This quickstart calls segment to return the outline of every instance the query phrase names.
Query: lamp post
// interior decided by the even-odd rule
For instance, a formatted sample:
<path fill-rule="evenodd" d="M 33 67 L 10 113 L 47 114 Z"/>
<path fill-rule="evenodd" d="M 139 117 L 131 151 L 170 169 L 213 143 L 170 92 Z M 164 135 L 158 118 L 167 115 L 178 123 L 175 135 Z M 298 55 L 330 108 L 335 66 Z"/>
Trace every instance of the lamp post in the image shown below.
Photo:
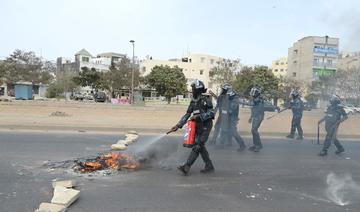
<path fill-rule="evenodd" d="M 130 98 L 131 100 L 130 99 L 131 102 L 129 103 L 133 104 L 134 102 L 134 77 L 135 61 L 134 55 L 135 41 L 133 40 L 128 41 L 131 43 L 132 43 L 133 49 L 132 64 L 132 72 L 131 87 L 131 94 Z"/>

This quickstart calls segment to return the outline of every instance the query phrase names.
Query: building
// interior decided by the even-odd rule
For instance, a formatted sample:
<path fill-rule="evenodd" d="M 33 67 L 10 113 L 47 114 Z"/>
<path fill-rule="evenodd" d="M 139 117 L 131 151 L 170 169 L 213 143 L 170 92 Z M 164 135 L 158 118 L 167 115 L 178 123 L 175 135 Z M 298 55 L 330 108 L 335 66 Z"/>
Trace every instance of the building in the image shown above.
<path fill-rule="evenodd" d="M 122 58 L 126 57 L 126 55 L 112 52 L 99 54 L 95 57 L 90 54 L 86 49 L 83 49 L 76 53 L 75 52 L 75 56 L 74 60 L 67 58 L 61 57 L 57 58 L 57 73 L 69 72 L 72 73 L 77 73 L 82 70 L 80 69 L 83 67 L 88 67 L 89 69 L 94 68 L 98 71 L 103 72 L 107 72 L 112 64 L 119 62 Z"/>
<path fill-rule="evenodd" d="M 140 62 L 140 74 L 143 76 L 149 75 L 154 66 L 162 66 L 160 65 L 167 66 L 165 65 L 172 67 L 177 66 L 182 69 L 185 76 L 187 80 L 188 90 L 192 82 L 196 79 L 203 81 L 206 87 L 210 89 L 216 90 L 217 86 L 212 83 L 210 79 L 209 73 L 212 67 L 216 66 L 218 61 L 223 60 L 220 57 L 202 54 L 190 54 L 186 56 L 178 59 L 160 60 L 154 60 L 150 57 Z"/>
<path fill-rule="evenodd" d="M 272 61 L 271 70 L 274 75 L 279 78 L 283 78 L 286 77 L 287 73 L 288 66 L 287 57 L 283 57 L 276 60 Z"/>
<path fill-rule="evenodd" d="M 353 52 L 349 53 L 341 53 L 339 56 L 338 60 L 337 67 L 339 70 L 343 70 L 356 69 L 360 71 L 360 52 Z"/>
<path fill-rule="evenodd" d="M 339 39 L 326 36 L 322 37 L 318 36 L 309 36 L 301 39 L 294 43 L 293 46 L 288 49 L 288 65 L 287 78 L 292 79 L 306 83 L 310 83 L 313 81 L 318 80 L 320 76 L 331 75 L 335 73 L 337 69 L 337 65 L 339 44 Z"/>

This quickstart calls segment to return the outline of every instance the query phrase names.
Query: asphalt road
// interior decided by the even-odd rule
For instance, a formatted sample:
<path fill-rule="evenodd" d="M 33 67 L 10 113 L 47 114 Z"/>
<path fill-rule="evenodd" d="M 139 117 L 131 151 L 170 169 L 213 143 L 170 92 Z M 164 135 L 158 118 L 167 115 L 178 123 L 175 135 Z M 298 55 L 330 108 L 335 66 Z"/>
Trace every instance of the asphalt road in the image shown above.
<path fill-rule="evenodd" d="M 52 195 L 51 181 L 56 178 L 61 179 L 77 179 L 79 183 L 80 198 L 67 210 L 80 212 L 105 211 L 223 211 L 289 212 L 346 211 L 360 211 L 360 172 L 360 141 L 343 141 L 347 152 L 340 156 L 334 155 L 332 148 L 328 157 L 321 158 L 316 155 L 321 147 L 308 140 L 299 142 L 282 139 L 263 139 L 264 149 L 259 153 L 247 152 L 238 153 L 235 146 L 220 150 L 208 147 L 216 169 L 214 174 L 204 175 L 199 172 L 203 165 L 200 157 L 193 167 L 190 176 L 181 176 L 174 168 L 179 163 L 184 160 L 189 150 L 180 146 L 181 137 L 166 137 L 152 144 L 153 136 L 144 136 L 128 150 L 132 152 L 151 153 L 155 158 L 151 164 L 136 172 L 122 172 L 109 176 L 93 176 L 70 173 L 65 169 L 51 170 L 42 165 L 48 162 L 58 162 L 96 154 L 108 150 L 110 145 L 118 140 L 122 136 L 116 135 L 66 134 L 24 133 L 10 133 L 0 132 L 0 212 L 10 212 L 34 211 L 41 202 L 50 202 Z M 339 206 L 326 195 L 327 186 L 326 177 L 333 172 L 345 180 L 344 201 L 351 201 L 347 206 Z M 150 149 L 143 147 L 151 142 Z M 335 185 L 340 186 L 342 182 L 335 182 Z M 247 137 L 246 142 L 251 142 Z"/>

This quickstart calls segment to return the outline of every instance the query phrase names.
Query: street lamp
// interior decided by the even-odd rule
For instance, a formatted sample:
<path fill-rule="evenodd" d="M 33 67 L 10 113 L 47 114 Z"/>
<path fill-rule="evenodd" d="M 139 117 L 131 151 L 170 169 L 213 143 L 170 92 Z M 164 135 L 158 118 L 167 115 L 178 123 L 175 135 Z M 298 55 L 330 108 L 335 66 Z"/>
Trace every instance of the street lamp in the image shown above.
<path fill-rule="evenodd" d="M 135 61 L 134 55 L 135 41 L 133 40 L 128 41 L 131 43 L 132 43 L 133 49 L 132 64 L 132 72 L 131 87 L 131 95 L 130 98 L 131 96 L 130 100 L 132 105 L 134 101 L 134 77 Z"/>

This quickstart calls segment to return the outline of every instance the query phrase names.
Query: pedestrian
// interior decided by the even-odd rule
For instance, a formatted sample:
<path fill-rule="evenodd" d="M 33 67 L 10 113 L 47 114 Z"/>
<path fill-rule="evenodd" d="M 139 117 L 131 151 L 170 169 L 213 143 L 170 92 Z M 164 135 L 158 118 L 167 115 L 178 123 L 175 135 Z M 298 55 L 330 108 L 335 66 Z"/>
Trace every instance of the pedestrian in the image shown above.
<path fill-rule="evenodd" d="M 224 101 L 227 91 L 231 88 L 230 84 L 226 83 L 222 85 L 220 94 L 218 97 L 214 97 L 216 98 L 216 102 L 215 113 L 219 112 L 218 118 L 217 119 L 215 123 L 214 129 L 214 133 L 212 138 L 209 143 L 211 145 L 216 144 L 216 141 L 219 136 L 220 131 L 222 124 L 222 122 L 225 120 L 221 118 L 223 117 L 222 105 Z M 226 112 L 225 110 L 224 112 Z"/>
<path fill-rule="evenodd" d="M 328 149 L 331 145 L 332 141 L 333 142 L 337 149 L 334 154 L 339 154 L 345 151 L 339 140 L 337 138 L 337 133 L 340 123 L 341 123 L 347 119 L 348 117 L 342 105 L 341 106 L 341 101 L 340 97 L 336 95 L 332 95 L 330 99 L 330 104 L 327 108 L 325 117 L 324 117 L 320 120 L 319 120 L 318 124 L 320 124 L 325 121 L 326 137 L 324 143 L 323 148 L 318 155 L 321 156 L 326 156 L 327 154 Z"/>
<path fill-rule="evenodd" d="M 195 139 L 195 143 L 192 148 L 192 150 L 185 164 L 178 167 L 178 170 L 182 172 L 184 175 L 188 175 L 191 167 L 196 160 L 200 154 L 205 164 L 205 168 L 200 173 L 211 173 L 215 170 L 205 145 L 208 139 L 213 123 L 214 115 L 214 111 L 212 103 L 210 96 L 205 94 L 206 90 L 205 86 L 203 82 L 199 80 L 196 80 L 191 84 L 193 96 L 189 105 L 186 113 L 175 126 L 171 128 L 170 132 L 176 131 L 181 128 L 186 124 L 188 119 L 192 120 L 196 122 Z"/>
<path fill-rule="evenodd" d="M 301 124 L 301 121 L 304 109 L 304 104 L 300 97 L 300 94 L 298 90 L 293 89 L 290 94 L 291 101 L 290 102 L 290 107 L 289 107 L 292 111 L 293 117 L 292 117 L 290 134 L 285 137 L 290 138 L 292 138 L 293 139 L 295 135 L 295 131 L 297 130 L 298 136 L 295 138 L 298 140 L 303 140 L 303 132 Z"/>
<path fill-rule="evenodd" d="M 221 127 L 221 147 L 223 148 L 225 141 L 229 146 L 232 145 L 232 138 L 236 138 L 235 139 L 239 146 L 238 151 L 242 151 L 246 148 L 244 140 L 242 138 L 237 131 L 237 125 L 239 120 L 238 115 L 239 117 L 239 106 L 240 102 L 239 95 L 234 91 L 230 88 L 227 93 L 225 97 L 225 100 L 223 105 L 222 110 L 227 112 L 223 115 L 223 120 L 224 120 L 228 123 L 224 123 Z"/>
<path fill-rule="evenodd" d="M 261 95 L 261 91 L 258 87 L 253 87 L 250 92 L 250 96 L 252 97 L 252 100 L 250 104 L 251 106 L 251 115 L 248 121 L 251 125 L 252 123 L 251 131 L 253 139 L 253 146 L 249 147 L 250 152 L 251 151 L 258 152 L 263 148 L 261 141 L 260 135 L 258 131 L 259 128 L 264 118 L 264 110 L 265 112 L 264 105 L 264 101 Z"/>

